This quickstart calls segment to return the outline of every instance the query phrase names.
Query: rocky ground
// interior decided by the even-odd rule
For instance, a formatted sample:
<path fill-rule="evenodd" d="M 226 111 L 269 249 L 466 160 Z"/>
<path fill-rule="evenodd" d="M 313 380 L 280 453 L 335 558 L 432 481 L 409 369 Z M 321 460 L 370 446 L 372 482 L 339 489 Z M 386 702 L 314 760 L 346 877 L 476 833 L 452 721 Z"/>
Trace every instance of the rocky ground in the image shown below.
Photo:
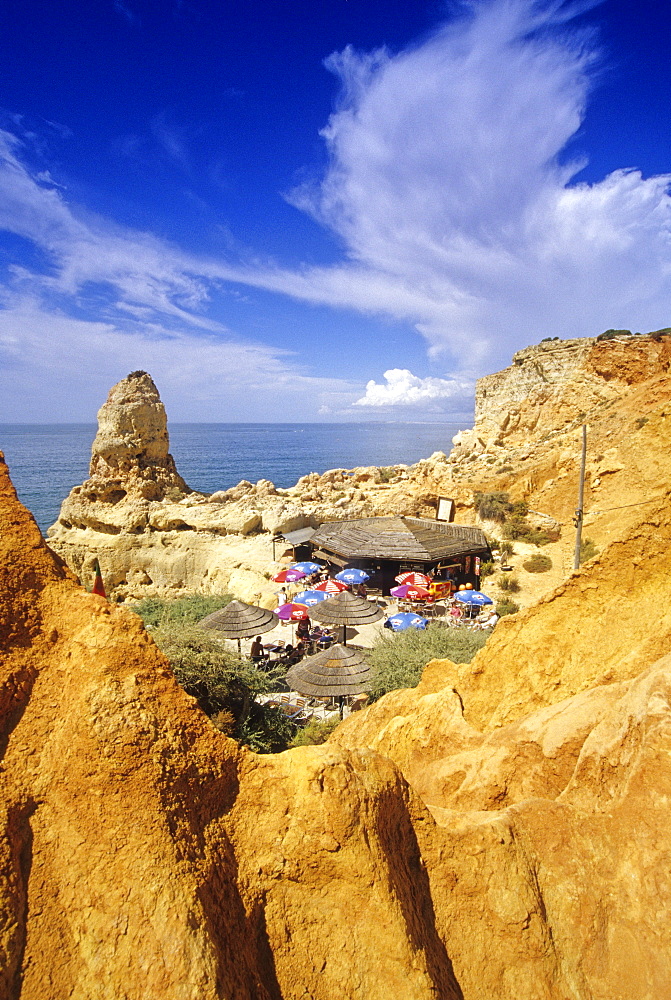
<path fill-rule="evenodd" d="M 93 446 L 90 478 L 64 501 L 58 522 L 48 531 L 48 542 L 85 584 L 91 585 L 94 559 L 99 557 L 109 594 L 116 599 L 230 591 L 242 599 L 274 607 L 278 564 L 273 557 L 273 534 L 329 520 L 387 514 L 435 516 L 437 496 L 454 497 L 458 523 L 481 524 L 494 538 L 501 535 L 500 525 L 479 520 L 474 501 L 476 492 L 503 491 L 529 505 L 531 525 L 561 529 L 560 540 L 542 549 L 553 560 L 550 572 L 528 575 L 521 565 L 533 550 L 517 541 L 511 561 L 522 589 L 513 598 L 523 609 L 551 591 L 572 572 L 582 424 L 589 426 L 584 533 L 601 551 L 640 516 L 639 506 L 664 493 L 667 459 L 660 447 L 659 425 L 671 403 L 668 372 L 671 356 L 668 337 L 640 336 L 606 340 L 549 341 L 517 353 L 510 367 L 477 383 L 475 428 L 458 435 L 449 457 L 440 452 L 410 467 L 341 469 L 305 475 L 291 490 L 277 490 L 271 482 L 247 483 L 209 495 L 191 492 L 178 473 L 169 454 L 166 417 L 156 388 L 147 373 L 134 373 L 113 388 L 99 415 L 99 431 Z M 500 596 L 498 573 L 484 587 L 495 597 Z M 284 552 L 278 544 L 274 555 L 281 560 Z"/>
<path fill-rule="evenodd" d="M 473 491 L 500 488 L 566 527 L 574 506 L 581 412 L 558 428 L 561 393 L 574 399 L 581 386 L 589 426 L 588 529 L 601 551 L 577 573 L 569 573 L 570 532 L 550 550 L 567 575 L 533 605 L 503 620 L 472 664 L 429 663 L 418 689 L 393 692 L 339 726 L 327 744 L 259 757 L 223 737 L 177 685 L 163 657 L 133 613 L 84 592 L 67 566 L 44 542 L 0 467 L 0 998 L 22 999 L 181 1000 L 388 1000 L 389 996 L 423 1000 L 658 1000 L 671 994 L 671 841 L 668 803 L 671 797 L 671 412 L 666 341 L 638 337 L 630 342 L 587 343 L 564 385 L 542 376 L 545 348 L 532 357 L 539 384 L 519 406 L 519 422 L 534 421 L 534 439 L 512 436 L 506 458 L 483 432 L 479 446 L 422 464 L 384 492 L 388 504 L 452 485 L 462 520 L 473 516 Z M 91 499 L 100 525 L 123 498 Z M 131 474 L 134 499 L 144 489 L 140 454 Z M 145 497 L 147 522 L 162 501 Z M 167 490 L 182 489 L 166 463 Z"/>

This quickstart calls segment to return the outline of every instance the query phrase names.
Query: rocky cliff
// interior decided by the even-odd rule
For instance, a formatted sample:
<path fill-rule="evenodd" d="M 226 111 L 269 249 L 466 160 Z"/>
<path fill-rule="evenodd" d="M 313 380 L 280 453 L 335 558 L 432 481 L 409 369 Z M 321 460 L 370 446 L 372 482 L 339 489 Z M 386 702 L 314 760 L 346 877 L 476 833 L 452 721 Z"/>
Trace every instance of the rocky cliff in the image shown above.
<path fill-rule="evenodd" d="M 30 515 L 20 506 L 0 462 L 0 997 L 4 1000 L 141 1000 L 234 1000 L 373 1000 L 392 997 L 482 1000 L 658 1000 L 671 992 L 668 800 L 671 795 L 671 690 L 668 487 L 650 508 L 638 512 L 604 553 L 535 607 L 504 622 L 470 667 L 438 661 L 428 666 L 418 690 L 392 693 L 339 728 L 329 744 L 259 758 L 222 736 L 174 682 L 167 664 L 135 616 L 79 589 L 71 573 L 43 542 Z M 670 418 L 662 404 L 641 431 L 660 465 L 655 485 L 668 478 Z"/>
<path fill-rule="evenodd" d="M 438 933 L 428 877 L 415 830 L 433 822 L 392 763 L 379 755 L 326 747 L 300 750 L 277 757 L 257 758 L 217 732 L 190 697 L 177 686 L 165 661 L 135 616 L 81 590 L 62 562 L 47 549 L 30 515 L 20 506 L 0 460 L 0 999 L 5 1000 L 207 1000 L 262 1000 L 402 996 L 418 1000 L 460 997 L 443 938 Z"/>
<path fill-rule="evenodd" d="M 57 523 L 48 531 L 49 544 L 85 583 L 91 582 L 95 558 L 100 560 L 108 594 L 119 600 L 147 596 L 177 596 L 185 592 L 220 593 L 228 589 L 243 599 L 273 605 L 276 587 L 269 580 L 277 571 L 274 555 L 281 556 L 283 547 L 274 552 L 272 538 L 280 532 L 336 519 L 385 513 L 412 514 L 435 510 L 436 488 L 433 467 L 446 469 L 444 454 L 418 464 L 411 477 L 406 467 L 342 469 L 304 475 L 292 489 L 278 490 L 271 481 L 248 482 L 208 495 L 190 490 L 179 475 L 169 451 L 167 417 L 155 386 L 148 374 L 136 371 L 113 387 L 98 415 L 99 427 L 92 451 L 90 478 L 64 500 Z"/>
<path fill-rule="evenodd" d="M 515 354 L 512 366 L 477 382 L 475 427 L 457 436 L 451 454 L 438 453 L 410 467 L 341 469 L 305 475 L 292 489 L 280 490 L 268 481 L 248 482 L 208 495 L 187 490 L 169 455 L 165 412 L 149 376 L 137 372 L 114 387 L 99 415 L 100 427 L 94 448 L 90 481 L 74 489 L 63 504 L 59 520 L 48 532 L 49 544 L 87 585 L 91 581 L 94 558 L 100 559 L 108 592 L 118 599 L 178 595 L 187 592 L 219 593 L 227 589 L 243 599 L 273 607 L 276 587 L 271 583 L 284 549 L 273 550 L 273 534 L 334 519 L 391 514 L 434 516 L 438 495 L 455 498 L 457 522 L 478 523 L 474 502 L 475 492 L 502 491 L 530 506 L 536 526 L 550 525 L 561 531 L 560 540 L 544 549 L 554 563 L 550 572 L 540 576 L 527 573 L 521 566 L 533 547 L 517 544 L 514 558 L 522 588 L 517 602 L 527 607 L 567 578 L 573 566 L 573 515 L 577 501 L 581 424 L 588 424 L 585 534 L 601 549 L 625 530 L 637 505 L 658 494 L 668 468 L 654 423 L 671 403 L 671 337 L 652 335 L 545 342 Z M 498 536 L 499 525 L 484 523 L 484 527 Z"/>

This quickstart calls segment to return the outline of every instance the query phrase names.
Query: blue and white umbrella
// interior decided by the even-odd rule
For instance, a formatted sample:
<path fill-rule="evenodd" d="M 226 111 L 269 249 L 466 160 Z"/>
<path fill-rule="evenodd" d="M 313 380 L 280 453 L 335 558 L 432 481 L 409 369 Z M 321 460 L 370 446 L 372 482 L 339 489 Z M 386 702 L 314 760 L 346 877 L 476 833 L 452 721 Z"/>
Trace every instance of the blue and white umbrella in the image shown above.
<path fill-rule="evenodd" d="M 293 604 L 300 604 L 309 607 L 329 599 L 332 595 L 323 591 L 308 590 L 299 593 L 292 598 Z"/>
<path fill-rule="evenodd" d="M 427 619 L 411 612 L 399 612 L 389 617 L 385 623 L 385 627 L 390 627 L 394 632 L 403 631 L 409 628 L 422 629 L 426 629 L 428 623 Z"/>
<path fill-rule="evenodd" d="M 460 591 L 455 594 L 455 599 L 462 603 L 481 606 L 493 604 L 492 599 L 484 593 L 473 590 L 468 590 L 464 591 Z"/>
<path fill-rule="evenodd" d="M 363 570 L 355 568 L 347 568 L 336 574 L 335 579 L 348 584 L 360 584 L 370 579 L 369 574 L 365 573 Z"/>
<path fill-rule="evenodd" d="M 319 571 L 323 568 L 323 565 L 318 563 L 306 561 L 294 564 L 292 564 L 291 569 L 295 569 L 300 571 L 309 576 Z"/>

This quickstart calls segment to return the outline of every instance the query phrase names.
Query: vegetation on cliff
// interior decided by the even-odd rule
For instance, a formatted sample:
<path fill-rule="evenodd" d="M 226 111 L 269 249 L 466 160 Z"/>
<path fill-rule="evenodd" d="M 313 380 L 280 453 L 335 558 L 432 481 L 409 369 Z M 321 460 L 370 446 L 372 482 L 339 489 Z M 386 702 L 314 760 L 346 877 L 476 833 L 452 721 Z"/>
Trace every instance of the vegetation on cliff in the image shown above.
<path fill-rule="evenodd" d="M 366 654 L 373 672 L 373 680 L 370 695 L 372 700 L 376 700 L 388 692 L 402 688 L 412 688 L 418 684 L 424 668 L 429 661 L 435 659 L 448 659 L 458 663 L 468 663 L 479 649 L 485 645 L 488 637 L 485 632 L 435 626 L 424 631 L 412 629 L 396 634 L 381 634 L 372 648 Z"/>

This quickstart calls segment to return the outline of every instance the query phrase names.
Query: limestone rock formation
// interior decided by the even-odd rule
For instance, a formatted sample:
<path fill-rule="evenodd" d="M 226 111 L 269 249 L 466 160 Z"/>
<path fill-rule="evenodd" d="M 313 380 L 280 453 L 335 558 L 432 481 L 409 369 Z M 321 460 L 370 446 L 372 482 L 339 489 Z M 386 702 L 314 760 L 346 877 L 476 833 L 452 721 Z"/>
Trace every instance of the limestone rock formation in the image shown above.
<path fill-rule="evenodd" d="M 103 407 L 90 481 L 72 491 L 48 535 L 49 543 L 86 584 L 91 581 L 94 558 L 99 557 L 108 591 L 117 599 L 231 591 L 239 598 L 273 607 L 276 587 L 271 582 L 285 549 L 272 543 L 276 534 L 329 520 L 391 514 L 434 516 L 439 495 L 453 498 L 458 523 L 478 523 L 473 497 L 477 491 L 504 491 L 528 505 L 537 526 L 562 530 L 560 539 L 545 550 L 554 566 L 544 575 L 527 574 L 522 565 L 531 548 L 517 543 L 514 559 L 523 589 L 517 601 L 527 608 L 567 578 L 573 566 L 573 515 L 576 507 L 581 424 L 588 424 L 585 534 L 601 549 L 622 534 L 638 504 L 657 496 L 669 470 L 661 424 L 671 400 L 671 337 L 653 335 L 623 337 L 607 340 L 548 341 L 516 353 L 511 367 L 477 382 L 475 427 L 458 435 L 449 457 L 440 452 L 410 467 L 338 469 L 304 475 L 291 489 L 277 489 L 269 481 L 243 482 L 208 496 L 186 490 L 169 459 L 161 404 L 149 376 L 125 380 L 111 392 L 111 413 Z M 483 527 L 497 537 L 499 525 L 484 523 Z M 503 596 L 490 580 L 492 597 Z"/>
<path fill-rule="evenodd" d="M 5 1000 L 173 1000 L 285 1000 L 404 996 L 414 1000 L 460 997 L 444 944 L 437 931 L 428 879 L 414 828 L 431 821 L 394 766 L 380 755 L 319 747 L 261 759 L 221 735 L 174 680 L 167 664 L 135 616 L 81 590 L 62 562 L 47 549 L 31 516 L 20 506 L 0 460 L 0 932 L 0 999 Z"/>
<path fill-rule="evenodd" d="M 277 490 L 272 482 L 263 479 L 255 484 L 246 481 L 209 495 L 190 490 L 178 472 L 169 450 L 166 414 L 156 388 L 148 373 L 134 372 L 112 388 L 98 415 L 99 427 L 93 446 L 89 480 L 72 490 L 62 505 L 58 522 L 49 529 L 48 542 L 85 584 L 91 582 L 95 559 L 100 561 L 108 594 L 117 600 L 150 596 L 179 596 L 186 592 L 219 593 L 229 590 L 242 599 L 271 606 L 277 601 L 271 578 L 277 571 L 276 559 L 285 549 L 275 550 L 272 536 L 327 520 L 389 512 L 422 513 L 423 493 L 432 498 L 436 490 L 423 485 L 421 495 L 409 488 L 405 466 L 386 471 L 404 488 L 392 491 L 377 468 L 340 469 L 306 475 L 290 490 Z"/>
<path fill-rule="evenodd" d="M 5 1000 L 119 1000 L 215 1000 L 386 1000 L 390 997 L 479 1000 L 658 1000 L 671 992 L 671 896 L 669 888 L 671 765 L 671 677 L 667 501 L 638 515 L 604 553 L 535 608 L 504 622 L 471 666 L 430 663 L 417 690 L 395 692 L 342 724 L 328 744 L 258 758 L 221 735 L 175 683 L 167 664 L 135 616 L 79 589 L 71 574 L 44 544 L 31 517 L 19 504 L 0 462 L 0 999 Z M 670 418 L 650 421 L 660 434 Z"/>

